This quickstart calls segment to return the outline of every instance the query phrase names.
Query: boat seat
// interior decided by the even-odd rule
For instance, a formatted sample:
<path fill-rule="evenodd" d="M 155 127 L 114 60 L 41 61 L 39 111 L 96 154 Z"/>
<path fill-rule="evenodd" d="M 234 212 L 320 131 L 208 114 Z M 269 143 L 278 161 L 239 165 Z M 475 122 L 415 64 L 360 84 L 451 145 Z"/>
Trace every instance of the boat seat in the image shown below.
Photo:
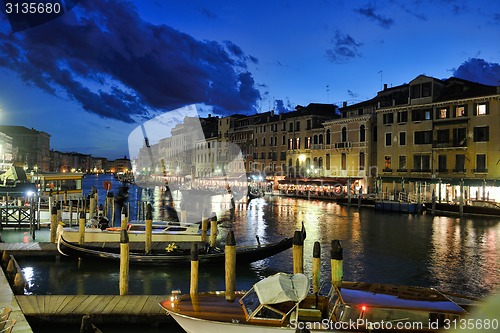
<path fill-rule="evenodd" d="M 316 309 L 299 308 L 298 313 L 298 320 L 301 321 L 318 322 L 322 320 L 322 314 L 321 310 L 317 309 Z"/>

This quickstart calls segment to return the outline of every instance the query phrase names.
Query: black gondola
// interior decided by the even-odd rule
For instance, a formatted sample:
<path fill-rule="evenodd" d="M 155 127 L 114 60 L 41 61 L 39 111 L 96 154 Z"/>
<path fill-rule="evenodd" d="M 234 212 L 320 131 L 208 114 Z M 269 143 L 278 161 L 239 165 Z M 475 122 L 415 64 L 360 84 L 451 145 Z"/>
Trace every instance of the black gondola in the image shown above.
<path fill-rule="evenodd" d="M 90 244 L 83 245 L 66 241 L 62 234 L 58 241 L 58 249 L 61 254 L 69 256 L 75 256 L 81 258 L 101 259 L 105 260 L 120 261 L 120 254 L 119 247 L 111 247 L 93 246 Z M 189 264 L 191 260 L 190 250 L 183 250 L 177 249 L 170 252 L 164 251 L 156 251 L 146 255 L 144 252 L 131 250 L 129 253 L 129 261 L 131 264 L 146 265 L 170 265 Z M 239 264 L 249 263 L 264 259 L 291 248 L 293 236 L 274 243 L 264 244 L 259 244 L 255 246 L 236 246 L 236 262 Z M 225 255 L 223 249 L 213 248 L 199 249 L 198 259 L 200 263 L 220 264 L 224 264 L 225 260 Z M 302 236 L 304 239 L 306 235 L 304 227 L 302 227 Z"/>

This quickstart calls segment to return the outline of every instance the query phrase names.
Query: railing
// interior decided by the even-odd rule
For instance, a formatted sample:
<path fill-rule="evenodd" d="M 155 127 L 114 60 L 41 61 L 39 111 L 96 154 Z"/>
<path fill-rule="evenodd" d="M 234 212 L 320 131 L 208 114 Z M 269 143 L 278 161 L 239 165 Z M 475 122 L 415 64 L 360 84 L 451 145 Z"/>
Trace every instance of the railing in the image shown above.
<path fill-rule="evenodd" d="M 352 145 L 350 141 L 346 141 L 344 142 L 335 142 L 334 144 L 334 148 L 337 149 L 348 149 L 352 148 Z"/>

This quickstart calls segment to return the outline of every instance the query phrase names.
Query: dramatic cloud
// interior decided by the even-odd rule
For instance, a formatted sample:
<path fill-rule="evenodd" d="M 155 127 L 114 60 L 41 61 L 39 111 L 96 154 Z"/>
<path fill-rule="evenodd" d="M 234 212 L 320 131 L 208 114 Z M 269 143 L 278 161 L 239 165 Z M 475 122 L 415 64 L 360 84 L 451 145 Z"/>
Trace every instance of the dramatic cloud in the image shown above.
<path fill-rule="evenodd" d="M 383 17 L 382 15 L 375 13 L 375 9 L 371 4 L 367 4 L 365 8 L 359 8 L 354 11 L 362 15 L 375 22 L 382 27 L 387 29 L 391 27 L 394 23 L 394 20 L 390 18 Z"/>
<path fill-rule="evenodd" d="M 334 44 L 333 48 L 326 51 L 327 57 L 329 60 L 335 63 L 343 63 L 350 59 L 355 58 L 361 56 L 358 50 L 363 44 L 355 41 L 350 35 L 346 35 L 337 30 L 334 37 L 331 42 Z"/>
<path fill-rule="evenodd" d="M 500 84 L 500 64 L 496 63 L 491 63 L 487 62 L 483 59 L 475 58 L 470 58 L 463 63 L 457 68 L 452 70 L 454 76 L 463 79 L 488 85 L 499 86 Z"/>
<path fill-rule="evenodd" d="M 16 72 L 24 81 L 41 89 L 50 94 L 58 95 L 62 92 L 82 105 L 84 109 L 103 117 L 116 119 L 130 123 L 137 118 L 146 118 L 159 111 L 173 109 L 192 104 L 201 103 L 214 106 L 221 115 L 239 112 L 254 112 L 255 105 L 261 98 L 251 73 L 247 69 L 247 62 L 258 63 L 256 58 L 246 55 L 240 47 L 231 42 L 199 41 L 166 25 L 153 25 L 142 20 L 131 3 L 115 0 L 101 1 L 82 1 L 72 11 L 53 21 L 25 31 L 13 33 L 7 27 L 7 21 L 0 19 L 0 66 Z"/>

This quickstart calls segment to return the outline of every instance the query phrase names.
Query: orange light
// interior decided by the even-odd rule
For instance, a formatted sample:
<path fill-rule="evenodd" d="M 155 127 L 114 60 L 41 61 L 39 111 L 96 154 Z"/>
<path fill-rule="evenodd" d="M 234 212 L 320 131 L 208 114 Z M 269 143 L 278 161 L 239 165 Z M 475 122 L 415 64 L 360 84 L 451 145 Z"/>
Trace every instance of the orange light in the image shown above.
<path fill-rule="evenodd" d="M 364 304 L 362 307 L 361 305 L 361 309 L 364 313 L 365 312 L 367 308 Z"/>

